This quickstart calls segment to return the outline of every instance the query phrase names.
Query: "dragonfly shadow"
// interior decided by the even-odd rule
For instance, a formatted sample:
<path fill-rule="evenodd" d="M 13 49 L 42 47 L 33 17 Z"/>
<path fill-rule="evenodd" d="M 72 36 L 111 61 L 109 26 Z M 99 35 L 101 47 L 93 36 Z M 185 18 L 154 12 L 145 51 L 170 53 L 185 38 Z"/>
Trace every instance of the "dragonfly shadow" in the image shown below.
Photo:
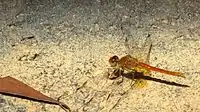
<path fill-rule="evenodd" d="M 137 73 L 130 73 L 122 74 L 122 76 L 130 79 L 143 79 L 151 81 L 153 81 L 165 84 L 174 86 L 183 87 L 190 87 L 190 86 L 182 84 L 176 83 L 177 82 L 172 82 L 160 79 L 151 77 L 149 76 L 144 76 L 143 73 L 135 72 Z"/>

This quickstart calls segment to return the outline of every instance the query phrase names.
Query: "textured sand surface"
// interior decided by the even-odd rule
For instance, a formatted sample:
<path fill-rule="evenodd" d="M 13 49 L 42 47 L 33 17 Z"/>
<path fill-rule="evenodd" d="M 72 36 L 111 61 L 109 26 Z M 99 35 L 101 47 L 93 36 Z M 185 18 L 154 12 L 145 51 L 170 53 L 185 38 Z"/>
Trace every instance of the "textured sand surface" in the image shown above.
<path fill-rule="evenodd" d="M 1 1 L 0 14 L 0 77 L 11 76 L 23 82 L 49 96 L 56 99 L 60 97 L 62 102 L 66 103 L 75 112 L 158 112 L 200 112 L 200 68 L 200 17 L 200 3 L 198 1 L 177 0 L 137 1 L 129 0 L 125 1 L 117 0 L 67 0 L 49 1 L 45 0 L 37 1 L 16 1 Z M 107 75 L 110 67 L 107 60 L 114 55 L 123 56 L 127 54 L 136 55 L 131 53 L 140 52 L 147 52 L 143 50 L 134 49 L 136 46 L 141 47 L 149 37 L 153 45 L 150 57 L 149 63 L 154 66 L 175 71 L 181 71 L 185 73 L 186 78 L 173 77 L 153 72 L 151 77 L 162 80 L 161 82 L 157 81 L 148 81 L 148 86 L 142 89 L 131 88 L 131 84 L 132 80 L 128 78 L 112 80 L 108 79 Z M 8 96 L 0 95 L 0 112 L 64 112 L 61 108 L 57 106 L 25 100 Z M 167 81 L 190 86 L 186 88 L 173 85 L 165 84 Z M 128 38 L 128 44 L 133 47 L 132 51 L 128 51 L 125 45 L 125 38 Z"/>

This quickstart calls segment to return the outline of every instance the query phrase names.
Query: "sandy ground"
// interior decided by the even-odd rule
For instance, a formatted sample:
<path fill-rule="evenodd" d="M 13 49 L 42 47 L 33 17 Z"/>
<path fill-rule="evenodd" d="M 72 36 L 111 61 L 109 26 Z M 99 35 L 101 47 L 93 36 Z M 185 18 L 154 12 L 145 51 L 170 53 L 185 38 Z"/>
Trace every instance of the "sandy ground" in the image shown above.
<path fill-rule="evenodd" d="M 61 101 L 65 103 L 75 112 L 173 112 L 200 112 L 200 72 L 199 68 L 200 64 L 200 17 L 200 4 L 198 0 L 194 1 L 182 0 L 152 0 L 148 1 L 118 0 L 69 0 L 45 1 L 47 0 L 25 1 L 1 1 L 0 14 L 0 77 L 11 76 L 23 82 L 49 96 L 56 99 L 60 97 Z M 147 50 L 135 49 L 134 48 L 141 48 L 149 37 L 153 45 L 149 61 L 151 65 L 165 69 L 185 72 L 186 78 L 173 77 L 153 72 L 151 77 L 162 80 L 161 82 L 157 81 L 148 81 L 148 86 L 142 89 L 133 88 L 131 85 L 132 80 L 128 78 L 112 80 L 108 79 L 107 75 L 110 67 L 108 63 L 108 58 L 114 55 L 123 56 L 127 54 L 136 55 L 140 53 L 146 53 Z M 0 95 L 0 112 L 65 112 L 58 106 L 41 103 Z M 168 81 L 191 86 L 188 88 L 162 83 Z M 125 43 L 125 38 L 127 38 L 132 50 L 127 50 Z"/>

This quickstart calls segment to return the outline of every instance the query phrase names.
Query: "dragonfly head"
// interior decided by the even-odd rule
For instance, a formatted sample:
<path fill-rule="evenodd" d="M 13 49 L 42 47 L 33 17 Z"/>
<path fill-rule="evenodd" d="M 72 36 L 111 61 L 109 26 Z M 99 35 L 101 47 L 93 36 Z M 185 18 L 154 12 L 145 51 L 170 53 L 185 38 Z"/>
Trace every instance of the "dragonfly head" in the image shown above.
<path fill-rule="evenodd" d="M 119 62 L 119 57 L 115 55 L 116 56 L 112 56 L 109 60 L 109 64 L 112 66 L 110 67 L 117 67 Z"/>

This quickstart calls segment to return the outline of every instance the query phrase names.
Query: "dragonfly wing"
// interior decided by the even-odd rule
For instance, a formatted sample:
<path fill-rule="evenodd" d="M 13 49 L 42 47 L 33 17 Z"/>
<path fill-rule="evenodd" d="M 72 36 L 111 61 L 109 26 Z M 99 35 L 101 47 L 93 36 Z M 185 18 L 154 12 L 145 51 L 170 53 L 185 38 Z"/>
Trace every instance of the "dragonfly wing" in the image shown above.
<path fill-rule="evenodd" d="M 152 44 L 151 39 L 149 35 L 145 36 L 147 37 L 141 37 L 143 38 L 138 37 L 130 38 L 132 37 L 127 37 L 125 41 L 125 45 L 127 53 L 128 54 L 135 58 L 136 58 L 140 61 L 148 64 L 149 62 L 150 52 Z"/>
<path fill-rule="evenodd" d="M 138 88 L 138 89 L 146 87 L 148 85 L 147 80 L 141 79 L 137 79 L 134 84 L 133 86 L 134 88 Z"/>
<path fill-rule="evenodd" d="M 129 54 L 133 57 L 139 59 L 137 60 L 148 64 L 149 62 L 150 54 L 152 46 L 151 40 L 149 34 L 148 36 L 141 38 L 126 38 L 125 45 L 127 49 L 127 54 Z M 147 80 L 140 78 L 141 79 L 136 79 L 134 84 L 133 87 L 136 88 L 143 88 L 147 86 Z M 139 75 L 150 76 L 150 71 L 142 68 L 132 68 L 135 69 L 136 69 L 136 71 L 141 72 L 143 73 Z"/>
<path fill-rule="evenodd" d="M 148 48 L 148 52 L 146 56 L 146 61 L 145 59 L 144 63 L 149 64 L 150 64 L 149 59 L 150 61 L 150 55 L 152 47 L 152 43 L 149 43 Z"/>

